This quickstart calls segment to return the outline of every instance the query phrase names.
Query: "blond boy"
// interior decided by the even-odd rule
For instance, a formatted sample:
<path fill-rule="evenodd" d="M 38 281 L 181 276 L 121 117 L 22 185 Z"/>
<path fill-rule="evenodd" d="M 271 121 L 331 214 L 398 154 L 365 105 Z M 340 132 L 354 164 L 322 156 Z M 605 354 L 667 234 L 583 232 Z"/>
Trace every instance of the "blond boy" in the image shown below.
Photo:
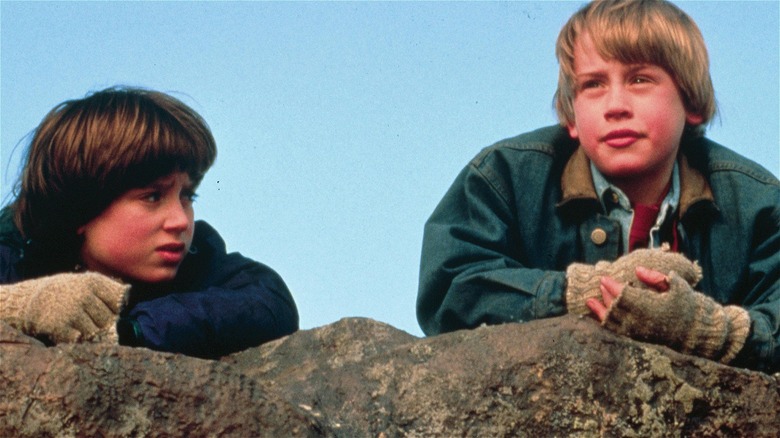
<path fill-rule="evenodd" d="M 705 44 L 695 23 L 675 5 L 664 1 L 596 1 L 581 8 L 562 29 L 555 49 L 561 67 L 555 104 L 561 124 L 510 138 L 485 149 L 462 171 L 425 225 L 417 313 L 423 331 L 430 335 L 484 324 L 525 321 L 570 313 L 589 314 L 614 332 L 729 364 L 771 371 L 780 368 L 780 182 L 762 167 L 703 137 L 704 128 L 717 111 Z"/>

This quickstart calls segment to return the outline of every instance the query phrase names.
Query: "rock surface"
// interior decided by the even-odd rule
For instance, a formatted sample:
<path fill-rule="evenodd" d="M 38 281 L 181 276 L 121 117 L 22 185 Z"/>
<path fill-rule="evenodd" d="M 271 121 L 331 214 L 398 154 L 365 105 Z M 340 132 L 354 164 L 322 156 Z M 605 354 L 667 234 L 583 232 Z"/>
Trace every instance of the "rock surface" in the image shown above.
<path fill-rule="evenodd" d="M 350 318 L 319 328 L 299 332 L 285 338 L 214 361 L 104 344 L 82 344 L 47 347 L 0 322 L 0 436 L 369 436 L 373 437 L 426 436 L 776 436 L 780 419 L 780 383 L 773 375 L 738 369 L 615 336 L 589 319 L 568 316 L 526 323 L 487 327 L 422 339 L 370 319 Z"/>

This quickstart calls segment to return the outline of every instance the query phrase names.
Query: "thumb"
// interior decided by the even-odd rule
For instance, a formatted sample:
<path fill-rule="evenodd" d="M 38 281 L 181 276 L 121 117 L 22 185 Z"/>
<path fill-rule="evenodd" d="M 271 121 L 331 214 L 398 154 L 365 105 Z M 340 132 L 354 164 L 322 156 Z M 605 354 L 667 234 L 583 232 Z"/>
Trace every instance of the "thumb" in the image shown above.
<path fill-rule="evenodd" d="M 96 296 L 114 313 L 119 313 L 124 305 L 126 300 L 130 285 L 122 283 L 111 278 L 98 273 L 90 273 L 83 274 L 90 291 Z"/>
<path fill-rule="evenodd" d="M 638 266 L 635 271 L 637 278 L 647 286 L 661 292 L 669 290 L 670 286 L 669 281 L 669 277 L 662 273 L 661 272 L 649 269 L 642 266 Z"/>

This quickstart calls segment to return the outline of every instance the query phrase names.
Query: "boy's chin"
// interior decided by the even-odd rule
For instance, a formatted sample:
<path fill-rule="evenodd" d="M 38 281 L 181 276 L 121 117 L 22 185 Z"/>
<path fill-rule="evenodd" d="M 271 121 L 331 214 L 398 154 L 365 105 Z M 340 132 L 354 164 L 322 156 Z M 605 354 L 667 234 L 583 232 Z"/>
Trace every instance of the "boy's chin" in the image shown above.
<path fill-rule="evenodd" d="M 178 271 L 178 267 L 176 268 L 157 269 L 146 272 L 138 273 L 128 278 L 128 281 L 132 283 L 138 283 L 151 285 L 156 284 L 169 282 L 174 280 Z"/>
<path fill-rule="evenodd" d="M 623 160 L 615 160 L 605 163 L 597 163 L 597 168 L 603 175 L 609 179 L 641 179 L 651 177 L 655 174 L 652 168 L 646 161 L 630 159 L 625 159 Z"/>
<path fill-rule="evenodd" d="M 601 170 L 602 174 L 609 179 L 630 179 L 641 178 L 642 173 L 642 169 L 634 168 L 621 168 L 617 169 L 611 169 Z"/>

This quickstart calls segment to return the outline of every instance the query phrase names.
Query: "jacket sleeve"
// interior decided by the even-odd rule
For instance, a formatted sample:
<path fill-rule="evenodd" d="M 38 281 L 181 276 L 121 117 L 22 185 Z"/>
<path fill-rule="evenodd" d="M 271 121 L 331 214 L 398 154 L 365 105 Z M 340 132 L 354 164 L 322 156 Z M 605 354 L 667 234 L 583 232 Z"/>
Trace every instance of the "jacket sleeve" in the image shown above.
<path fill-rule="evenodd" d="M 10 207 L 7 206 L 0 209 L 0 284 L 11 284 L 23 280 L 21 273 L 18 268 L 22 253 L 23 239 L 13 222 L 13 216 Z"/>
<path fill-rule="evenodd" d="M 298 329 L 298 313 L 291 294 L 280 276 L 267 266 L 234 253 L 227 254 L 224 242 L 214 229 L 200 220 L 196 225 L 196 233 L 193 243 L 196 253 L 188 255 L 177 276 L 173 290 L 140 297 L 133 296 L 118 325 L 121 344 L 143 346 L 162 351 L 176 352 L 198 357 L 215 358 L 251 347 L 292 333 Z"/>
<path fill-rule="evenodd" d="M 431 335 L 487 324 L 532 320 L 564 314 L 563 293 L 565 285 L 565 272 L 532 268 L 529 262 L 536 254 L 530 254 L 534 242 L 524 242 L 516 218 L 517 209 L 530 207 L 524 205 L 518 206 L 512 193 L 513 183 L 498 176 L 504 174 L 480 161 L 478 157 L 460 173 L 425 225 L 422 250 L 417 309 L 418 322 L 425 333 Z"/>
<path fill-rule="evenodd" d="M 746 276 L 752 288 L 742 301 L 751 318 L 751 330 L 744 347 L 733 364 L 775 373 L 780 371 L 780 208 L 777 203 L 755 226 L 755 230 L 767 230 L 762 235 L 756 236 L 756 243 L 753 249 Z"/>
<path fill-rule="evenodd" d="M 11 284 L 22 280 L 21 279 L 17 271 L 16 266 L 19 260 L 19 254 L 18 250 L 10 246 L 0 243 L 0 284 Z"/>

